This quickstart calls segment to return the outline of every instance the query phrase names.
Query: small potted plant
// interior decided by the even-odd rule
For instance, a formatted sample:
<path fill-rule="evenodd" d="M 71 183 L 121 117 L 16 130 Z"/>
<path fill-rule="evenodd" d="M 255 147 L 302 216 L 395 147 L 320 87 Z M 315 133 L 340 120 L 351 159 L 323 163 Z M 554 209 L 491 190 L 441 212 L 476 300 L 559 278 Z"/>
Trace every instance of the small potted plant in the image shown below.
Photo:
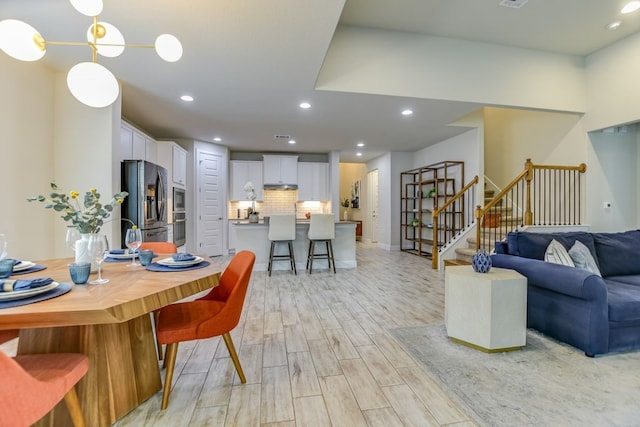
<path fill-rule="evenodd" d="M 350 200 L 349 198 L 345 198 L 341 203 L 341 207 L 342 205 L 345 209 L 343 213 L 343 219 L 344 221 L 348 221 L 348 209 L 350 205 Z"/>

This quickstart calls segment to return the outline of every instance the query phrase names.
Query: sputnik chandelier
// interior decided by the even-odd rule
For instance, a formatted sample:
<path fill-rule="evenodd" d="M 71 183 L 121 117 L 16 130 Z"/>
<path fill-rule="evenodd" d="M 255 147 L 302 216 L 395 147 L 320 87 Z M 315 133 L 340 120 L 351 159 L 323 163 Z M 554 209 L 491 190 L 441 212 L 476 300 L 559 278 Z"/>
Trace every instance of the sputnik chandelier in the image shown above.
<path fill-rule="evenodd" d="M 154 45 L 126 44 L 122 33 L 114 26 L 106 22 L 98 21 L 98 15 L 102 12 L 103 6 L 102 0 L 70 0 L 71 5 L 82 14 L 93 18 L 93 22 L 87 32 L 87 42 L 48 41 L 43 38 L 36 29 L 23 21 L 8 19 L 0 21 L 0 49 L 13 58 L 24 61 L 37 61 L 45 55 L 47 45 L 88 46 L 92 49 L 92 61 L 77 64 L 70 69 L 67 75 L 67 84 L 70 91 L 77 100 L 88 106 L 98 108 L 109 106 L 117 99 L 119 92 L 119 85 L 114 75 L 105 67 L 97 63 L 98 55 L 109 57 L 117 57 L 124 51 L 125 47 L 148 48 L 154 48 L 159 56 L 167 62 L 176 62 L 181 58 L 183 49 L 181 43 L 175 36 L 168 34 L 163 34 L 157 37 Z"/>

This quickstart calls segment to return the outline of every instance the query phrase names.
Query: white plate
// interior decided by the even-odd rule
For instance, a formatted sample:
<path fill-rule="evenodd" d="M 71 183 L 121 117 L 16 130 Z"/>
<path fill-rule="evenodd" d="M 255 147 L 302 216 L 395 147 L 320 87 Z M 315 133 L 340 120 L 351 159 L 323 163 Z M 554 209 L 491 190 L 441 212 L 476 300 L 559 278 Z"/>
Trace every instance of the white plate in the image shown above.
<path fill-rule="evenodd" d="M 19 291 L 5 292 L 0 292 L 0 301 L 6 301 L 17 300 L 37 295 L 55 289 L 60 284 L 57 282 L 53 282 L 48 285 L 32 289 L 23 290 Z"/>
<path fill-rule="evenodd" d="M 13 271 L 13 272 L 17 272 L 28 269 L 36 265 L 34 262 L 28 261 L 21 261 L 21 263 L 17 265 L 14 266 Z"/>
<path fill-rule="evenodd" d="M 161 260 L 157 261 L 157 263 L 165 266 L 172 267 L 185 267 L 195 265 L 205 260 L 202 257 L 196 256 L 194 260 L 184 261 L 176 261 L 172 258 L 165 258 Z"/>
<path fill-rule="evenodd" d="M 129 253 L 125 254 L 115 254 L 109 253 L 108 256 L 108 258 L 117 259 L 132 259 L 133 256 L 134 255 Z M 136 257 L 138 256 L 138 253 L 135 253 Z"/>

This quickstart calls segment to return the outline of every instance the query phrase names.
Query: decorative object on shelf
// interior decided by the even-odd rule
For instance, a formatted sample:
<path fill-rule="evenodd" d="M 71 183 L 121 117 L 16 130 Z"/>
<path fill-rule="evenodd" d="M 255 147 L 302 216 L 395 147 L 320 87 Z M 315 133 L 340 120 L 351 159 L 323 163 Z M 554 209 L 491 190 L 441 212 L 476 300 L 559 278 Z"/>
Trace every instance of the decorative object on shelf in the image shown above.
<path fill-rule="evenodd" d="M 124 51 L 125 47 L 148 48 L 155 48 L 157 54 L 164 60 L 168 62 L 176 62 L 181 58 L 183 50 L 181 43 L 175 36 L 168 34 L 162 34 L 156 38 L 154 45 L 132 44 L 126 44 L 122 33 L 114 26 L 106 22 L 98 22 L 98 15 L 103 11 L 103 0 L 70 0 L 71 5 L 80 13 L 93 18 L 93 24 L 87 29 L 87 41 L 55 41 L 47 40 L 39 34 L 37 30 L 25 22 L 13 19 L 7 19 L 0 21 L 0 49 L 13 58 L 23 61 L 35 61 L 41 59 L 46 52 L 47 45 L 81 46 L 89 46 L 92 51 L 92 61 L 79 63 L 72 67 L 67 75 L 67 84 L 70 91 L 77 100 L 90 107 L 99 108 L 111 105 L 117 98 L 119 94 L 119 85 L 114 75 L 105 67 L 97 63 L 97 54 L 107 57 L 117 57 Z"/>
<path fill-rule="evenodd" d="M 416 217 L 415 217 L 411 220 L 411 224 L 410 225 L 414 227 L 418 226 L 420 223 L 419 219 Z"/>
<path fill-rule="evenodd" d="M 345 208 L 344 212 L 343 213 L 343 219 L 344 221 L 348 221 L 348 210 L 350 203 L 350 202 L 349 198 L 345 198 L 341 203 L 341 206 Z"/>
<path fill-rule="evenodd" d="M 433 188 L 428 192 L 426 197 L 429 198 L 434 198 L 436 191 L 435 187 Z"/>
<path fill-rule="evenodd" d="M 311 214 L 310 212 L 306 212 L 305 214 L 305 218 L 308 219 L 310 219 L 311 215 Z"/>
<path fill-rule="evenodd" d="M 352 186 L 351 193 L 351 207 L 355 209 L 359 209 L 360 192 L 361 184 L 359 180 L 354 182 Z"/>
<path fill-rule="evenodd" d="M 492 263 L 490 255 L 484 249 L 480 249 L 472 256 L 472 266 L 474 270 L 479 273 L 488 273 L 492 267 Z"/>
<path fill-rule="evenodd" d="M 257 223 L 259 220 L 259 212 L 256 211 L 255 201 L 257 197 L 255 191 L 254 184 L 250 181 L 248 181 L 243 188 L 246 194 L 247 200 L 250 200 L 252 202 L 252 206 L 248 209 L 249 223 Z"/>

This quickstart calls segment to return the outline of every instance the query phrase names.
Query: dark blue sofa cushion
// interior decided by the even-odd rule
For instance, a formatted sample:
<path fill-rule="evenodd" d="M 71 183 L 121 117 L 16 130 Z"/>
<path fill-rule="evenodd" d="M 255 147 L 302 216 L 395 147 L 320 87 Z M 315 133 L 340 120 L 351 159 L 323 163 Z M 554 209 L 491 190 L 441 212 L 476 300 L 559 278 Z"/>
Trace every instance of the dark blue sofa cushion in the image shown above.
<path fill-rule="evenodd" d="M 607 290 L 609 321 L 618 322 L 622 322 L 640 320 L 640 287 L 636 284 L 623 283 L 605 279 Z"/>
<path fill-rule="evenodd" d="M 583 232 L 544 233 L 543 233 L 511 232 L 507 235 L 508 250 L 508 254 L 513 255 L 540 260 L 544 260 L 545 252 L 550 242 L 554 239 L 559 242 L 568 250 L 572 247 L 576 240 L 582 242 L 590 251 L 597 263 L 598 261 L 594 244 L 594 239 L 591 233 Z"/>
<path fill-rule="evenodd" d="M 640 274 L 640 230 L 633 230 L 619 233 L 593 233 L 593 236 L 597 258 L 600 270 L 603 277 Z"/>

